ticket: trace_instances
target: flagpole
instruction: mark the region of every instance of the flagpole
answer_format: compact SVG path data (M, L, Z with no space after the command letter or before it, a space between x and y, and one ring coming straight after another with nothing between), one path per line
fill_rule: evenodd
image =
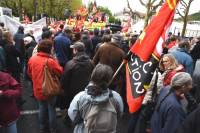
M131 54L131 53L130 49L126 55L118 68L113 75L111 80L109 81L108 86L110 86L113 81L116 77L123 66L123 65L127 63L130 58Z

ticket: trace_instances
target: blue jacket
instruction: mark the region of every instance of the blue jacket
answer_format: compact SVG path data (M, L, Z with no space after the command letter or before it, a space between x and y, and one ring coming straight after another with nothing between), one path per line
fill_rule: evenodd
M186 114L185 113L182 108L182 106L180 102L177 98L173 92L168 96L167 96L165 100L161 103L160 108L158 108L158 104L160 104L160 101L166 96L170 89L170 87L168 86L166 87L161 89L160 95L159 96L157 105L151 119L151 123L152 133L175 133L176 129L180 126L184 119Z
M189 73L191 76L193 72L193 60L191 56L190 57L189 53L186 52L186 50L179 48L178 49L170 53L176 58L176 59L178 62L178 63L183 65L185 69L185 71Z
M54 41L55 41L54 45L54 49L56 54L56 56L60 64L64 64L69 60L71 55L70 50L71 41L70 40L64 33L60 33L59 35L55 37Z

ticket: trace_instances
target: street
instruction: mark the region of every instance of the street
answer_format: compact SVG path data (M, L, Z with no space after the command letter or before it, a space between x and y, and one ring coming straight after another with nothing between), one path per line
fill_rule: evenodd
M17 123L18 133L38 133L39 131L38 114L38 108L36 100L32 97L31 98L32 90L32 89L30 85L30 82L24 81L22 79L23 89L22 91L23 95L23 99L26 100L22 108L21 115ZM117 133L126 133L128 124L128 119L129 117L127 113L123 115L123 116L119 121L117 131ZM65 125L64 125L62 117L57 117L57 125L58 133L73 133L73 129L72 127L68 127ZM57 109L57 113L59 113L59 109Z

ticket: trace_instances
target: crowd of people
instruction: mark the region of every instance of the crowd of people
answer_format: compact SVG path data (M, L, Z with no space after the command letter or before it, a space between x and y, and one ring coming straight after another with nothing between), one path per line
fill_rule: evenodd
M56 107L60 108L63 115L67 113L64 118L66 125L74 127L74 133L115 133L119 118L123 116L124 113L128 113L128 107L126 103L126 82L125 67L122 67L114 79L112 77L126 56L130 48L137 39L139 35L131 33L123 34L119 32L113 33L108 29L103 30L95 29L93 31L83 30L80 32L76 32L61 23L59 32L45 27L42 30L41 38L37 43L33 35L33 31L29 31L28 33L24 33L24 26L19 26L18 31L13 35L5 28L3 23L0 23L0 114L0 133L17 133L17 121L20 116L20 108L25 101L22 95L23 88L22 81L30 82L33 92L32 96L36 99L39 109L39 127L40 133L57 133L56 118ZM200 77L200 37L186 38L169 34L164 47L163 54L145 95L141 109L130 115L129 123L127 133L187 133L191 132L196 133L200 130L197 123L200 122L198 104L200 101L200 93L199 89ZM45 63L50 68L48 69L60 78L60 87L63 91L61 95L48 96L44 95L43 86ZM152 103L152 97L155 97L155 103L149 109L149 103Z

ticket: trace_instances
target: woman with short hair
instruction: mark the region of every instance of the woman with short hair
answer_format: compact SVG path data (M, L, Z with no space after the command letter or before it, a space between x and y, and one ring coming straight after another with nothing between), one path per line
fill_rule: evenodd
M56 59L51 56L52 47L53 43L51 40L45 39L40 42L37 49L38 53L30 58L28 64L28 73L33 83L33 88L34 96L38 102L39 106L39 117L40 133L46 133L50 131L50 133L55 133L56 131L56 114L55 107L56 97L52 97L50 98L46 96L43 95L42 90L42 85L44 77L44 71L45 63L47 63L49 70L55 74L59 76L63 73L63 69L62 68L58 63Z

